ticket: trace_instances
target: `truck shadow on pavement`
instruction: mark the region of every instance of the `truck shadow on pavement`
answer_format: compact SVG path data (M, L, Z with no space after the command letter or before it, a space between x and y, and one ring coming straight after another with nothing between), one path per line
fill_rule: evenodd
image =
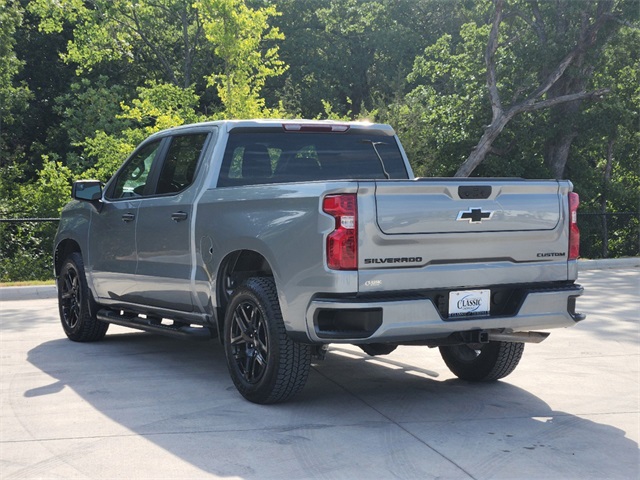
M307 388L289 403L270 406L253 405L240 397L228 376L222 347L216 342L183 342L138 332L109 334L101 343L79 344L63 339L46 342L28 351L28 361L54 380L23 392L25 402L36 402L46 396L50 414L64 416L66 435L83 444L91 443L96 454L114 443L127 444L132 434L163 449L173 459L214 475L248 478L431 478L441 476L453 478L551 478L630 478L638 469L638 444L625 437L622 430L550 408L542 399L506 381L479 385L452 379L438 380L438 373L447 371L436 352L416 349L416 365L407 364L402 354L371 358L351 347L333 346L324 361L313 365ZM126 452L118 458L123 462L155 462L141 449L123 447ZM34 440L50 440L35 415L24 426ZM76 469L88 471L90 458L82 459Z

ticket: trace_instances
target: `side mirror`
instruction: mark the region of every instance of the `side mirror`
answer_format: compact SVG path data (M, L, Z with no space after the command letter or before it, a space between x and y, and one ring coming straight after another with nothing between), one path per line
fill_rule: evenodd
M72 192L72 198L77 200L94 202L102 199L102 185L100 181L96 180L81 180L73 183Z

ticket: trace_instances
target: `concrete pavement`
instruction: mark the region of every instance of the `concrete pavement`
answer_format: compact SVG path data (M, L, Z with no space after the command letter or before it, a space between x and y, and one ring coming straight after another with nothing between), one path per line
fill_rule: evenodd
M222 348L215 342L196 343L169 339L112 326L103 342L82 345L67 340L59 324L55 299L2 300L0 307L0 478L75 478L98 479L129 478L356 479L417 478L483 479L496 478L630 479L639 477L640 393L639 268L582 271L580 281L587 291L577 305L589 318L573 328L554 331L542 345L527 345L522 362L512 375L494 384L478 385L460 381L450 374L436 350L420 347L400 347L390 355L372 358L351 346L332 346L326 360L314 365L306 389L289 404L259 407L244 401L236 392L226 370Z

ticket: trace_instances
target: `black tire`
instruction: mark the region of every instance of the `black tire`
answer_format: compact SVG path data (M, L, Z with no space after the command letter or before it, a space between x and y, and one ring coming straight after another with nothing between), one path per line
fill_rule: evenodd
M278 300L277 290L272 279L268 277L255 277L249 279L237 289L231 297L225 314L224 333L224 342L225 354L231 378L241 395L251 402L261 404L272 404L288 400L303 388L308 378L311 360L311 349L309 345L294 342L286 333Z
M471 381L482 382L495 381L505 377L514 371L522 356L524 349L524 343L495 341L485 344L477 345L463 345L443 346L439 347L441 355L447 366L458 378Z
M376 343L366 344L358 345L362 350L370 356L374 356L385 355L392 353L398 346L394 344Z
M96 316L97 307L91 295L86 279L82 257L79 253L73 252L63 262L57 282L59 313L63 329L69 340L80 342L89 342L101 340L108 330L109 324L98 320Z

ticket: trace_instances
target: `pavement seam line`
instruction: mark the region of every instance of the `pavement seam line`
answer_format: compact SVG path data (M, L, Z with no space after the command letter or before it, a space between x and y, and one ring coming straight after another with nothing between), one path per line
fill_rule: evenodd
M395 421L375 407L343 386L327 376L314 367L311 368L316 371L320 375L327 380L337 386L345 392L365 405L377 413L384 418L390 423L396 426L435 453L467 475L471 480L478 480L469 472L457 463L417 436L402 425Z

